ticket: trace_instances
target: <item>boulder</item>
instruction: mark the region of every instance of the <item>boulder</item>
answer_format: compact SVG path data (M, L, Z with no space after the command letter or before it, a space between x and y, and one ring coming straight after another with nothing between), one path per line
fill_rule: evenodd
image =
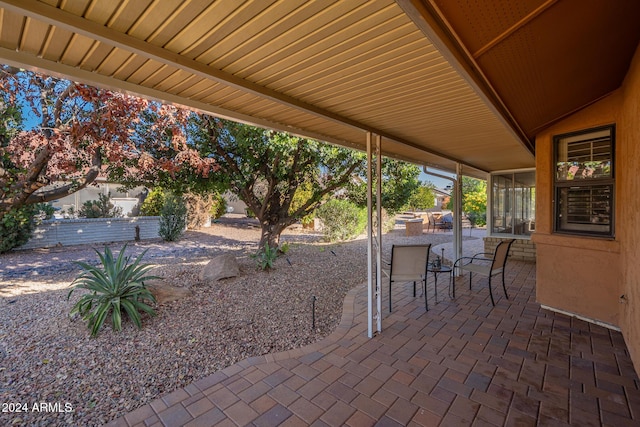
M182 299L192 295L190 288L172 286L162 280L156 279L145 284L149 290L154 296L158 304L161 304Z
M230 254L223 254L212 258L206 266L202 270L200 274L200 280L208 282L214 282L226 278L234 277L238 276L240 272L239 265L235 257Z

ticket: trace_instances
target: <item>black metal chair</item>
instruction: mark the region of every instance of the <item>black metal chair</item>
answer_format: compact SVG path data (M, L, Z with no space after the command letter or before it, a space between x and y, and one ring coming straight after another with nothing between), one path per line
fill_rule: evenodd
M472 257L462 257L455 261L453 270L458 269L469 272L469 289L471 290L472 277L473 273L488 277L490 298L493 306L495 305L491 284L491 280L494 275L502 275L502 285L506 299L508 299L505 282L504 273L510 247L515 240L511 239L500 242L496 247L494 253L480 253L476 254ZM454 285L454 295L455 293L455 283Z

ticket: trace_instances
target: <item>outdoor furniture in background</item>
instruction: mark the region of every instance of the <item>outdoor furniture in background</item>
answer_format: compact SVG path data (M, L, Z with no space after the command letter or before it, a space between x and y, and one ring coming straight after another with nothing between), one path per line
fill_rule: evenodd
M389 279L389 311L392 312L392 284L395 282L413 282L413 296L416 297L416 282L422 282L423 292L425 299L425 307L428 311L426 290L427 272L428 261L431 244L422 244L418 245L392 245L391 260L387 263L388 267L381 270Z
M434 233L436 229L444 229L445 224L442 220L442 214L440 213L436 213L428 212L427 214L428 222L429 226L428 224L427 233L431 229L432 229Z
M418 219L414 219L406 220L405 222L406 236L417 236L422 234L423 230L423 219L421 218L416 218Z
M474 273L488 277L490 298L493 306L495 306L495 302L492 293L491 280L493 276L501 274L502 278L502 284L506 299L508 299L504 278L504 273L509 250L511 245L515 241L513 239L500 242L496 247L494 253L479 253L471 257L463 257L456 260L453 267L465 271L469 271L469 287L471 291L472 275ZM455 298L455 284L454 282L453 295Z
M447 213L443 215L442 216L442 221L443 225L442 228L445 229L452 229L453 227L453 216L451 213Z

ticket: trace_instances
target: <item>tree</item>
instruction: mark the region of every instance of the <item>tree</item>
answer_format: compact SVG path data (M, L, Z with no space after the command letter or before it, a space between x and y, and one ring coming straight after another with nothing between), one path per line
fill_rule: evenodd
M256 216L261 225L260 248L278 246L280 236L284 229L310 213L329 195L346 184L354 174L359 173L363 163L363 157L360 153L311 140L295 137L285 133L270 131L203 115L200 119L200 131L197 137L201 155L215 159L220 172L215 178L219 183L236 194ZM303 183L310 192L304 201L291 210L295 192Z
M474 226L476 225L481 226L486 225L486 216L487 200L486 181L478 180L473 180L477 182L471 187L469 192L463 194L463 210L472 222Z
M420 171L419 166L402 161L387 158L383 158L381 167L382 179L382 207L392 214L400 211L406 206L410 198L420 185L419 177ZM348 185L347 197L359 206L366 206L367 200L367 185L363 175L359 181L351 181Z
M486 224L487 186L486 181L464 176L462 178L462 209L476 225L482 226ZM454 199L453 196L445 208L452 209L454 205Z
M435 187L432 183L428 182L415 189L417 190L409 197L408 205L413 211L420 210L424 210L432 208L435 206L435 195L434 191Z
M205 175L213 171L213 160L200 158L186 140L186 129L189 112L124 94L96 88L3 65L0 69L0 129L0 219L11 209L26 205L54 200L79 190L92 183L101 172L113 177L140 176L156 176L162 171L172 176L186 167ZM26 117L37 120L38 124L25 124Z

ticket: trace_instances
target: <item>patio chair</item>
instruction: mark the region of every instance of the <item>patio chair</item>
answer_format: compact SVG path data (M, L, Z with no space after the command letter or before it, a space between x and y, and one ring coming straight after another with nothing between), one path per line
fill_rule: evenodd
M425 307L428 311L426 287L427 277L427 266L431 244L422 244L418 245L392 245L391 260L387 263L388 267L382 269L383 274L389 278L389 311L392 312L392 296L391 298L392 284L395 282L413 282L413 296L416 297L416 282L422 282L423 292L425 299Z
M444 229L445 229L445 223L442 219L442 215L437 216L430 212L428 212L427 215L428 221L428 223L427 234L431 228L432 228L434 233L437 228Z
M492 277L500 274L502 277L502 286L506 299L508 299L505 283L504 273L510 247L514 241L514 239L502 241L497 245L493 254L489 253L480 253L476 254L472 257L464 257L460 258L454 262L454 272L456 268L469 272L469 289L471 290L472 277L473 273L488 277L488 284L491 301L493 306L495 305L491 284ZM455 283L454 285L454 296L455 294Z

